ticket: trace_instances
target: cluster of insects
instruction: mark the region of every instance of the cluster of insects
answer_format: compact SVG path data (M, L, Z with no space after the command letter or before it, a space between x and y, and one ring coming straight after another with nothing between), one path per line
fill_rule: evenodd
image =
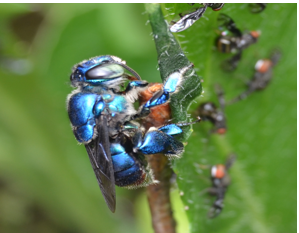
M224 113L226 102L225 104L224 92L220 85L215 86L219 104L209 101L200 104L196 113L200 117L193 122L170 123L170 109L168 103L173 93L177 92L186 72L193 68L193 64L179 68L168 76L164 83L149 83L141 78L138 73L128 66L125 61L118 57L109 55L104 55L85 60L74 66L70 77L71 85L76 89L67 97L67 109L73 132L77 141L85 146L89 158L103 196L110 210L115 213L116 205L115 185L122 187L135 188L157 183L147 162L146 155L161 153L170 158L177 158L184 152L184 144L175 138L183 132L182 127L204 120L209 121L214 125L211 132L223 135L227 132L226 118ZM256 31L242 33L231 18L224 14L219 14L218 22L221 33L216 40L216 48L223 53L233 53L234 55L224 63L228 70L234 70L237 66L241 59L242 51L257 41L260 33ZM215 217L221 212L226 191L230 183L228 172L236 157L232 156L227 159L226 163L212 166L211 171L212 186L207 190L210 195L217 196L208 214L211 218ZM272 69L279 59L281 53L277 51L272 54L271 59L259 60L255 66L256 73L248 85L248 90L241 94L229 103L243 99L253 91L265 88L272 76ZM203 7L198 7L187 13L179 14L180 19L172 22L170 28L170 32L180 32L187 29L203 16L208 7L217 12L224 7L224 3L202 3ZM265 10L266 4L249 4L251 11L257 13ZM139 101L139 108L135 107Z
M219 13L217 20L218 28L218 35L215 40L215 46L218 52L222 53L233 54L230 58L222 62L221 67L224 71L230 72L236 69L242 58L243 50L258 42L261 32L256 30L246 31L241 31L232 18L225 14ZM281 55L280 50L276 49L271 54L269 59L259 59L254 66L255 70L253 77L247 84L247 89L236 97L228 102L227 104L232 104L245 98L252 93L266 88L272 77L272 72L273 68L277 63ZM202 102L194 113L200 116L202 120L211 122L213 126L210 132L222 135L226 133L227 129L225 110L226 101L225 103L224 92L219 85L215 85L215 92L218 98L218 104L211 101ZM235 156L230 156L225 165L214 165L211 169L211 175L212 187L207 190L209 194L216 196L216 199L207 215L212 218L217 216L221 211L223 207L223 202L225 194L230 182L227 172L235 160ZM209 7L216 11L220 10L224 7L224 3L211 3L207 4L203 3L202 6L179 14L170 23L169 31L177 33L181 32L189 28L204 15L205 11ZM249 3L248 8L252 14L260 13L265 10L267 4L261 3ZM179 20L174 20L179 17Z
M169 27L170 31L174 33L181 32L189 28L198 20L203 16L208 7L212 9L213 11L217 11L221 10L224 6L226 4L222 3L201 3L202 7L199 7L193 8L185 12L180 13L170 22L171 26ZM248 5L251 12L252 13L259 13L263 11L266 7L267 3L251 3L249 4ZM195 5L195 3L189 3L191 6Z

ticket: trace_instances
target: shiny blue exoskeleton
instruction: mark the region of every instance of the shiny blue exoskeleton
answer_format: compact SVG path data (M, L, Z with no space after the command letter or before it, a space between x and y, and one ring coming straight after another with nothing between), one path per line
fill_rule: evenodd
M129 187L134 187L149 184L155 182L147 165L144 155L150 154L163 153L169 156L177 156L181 154L184 148L182 143L176 140L173 136L182 133L180 126L191 123L171 124L156 128L152 128L145 132L144 128L139 125L138 120L148 115L151 108L164 103L168 101L171 93L175 92L181 81L184 74L193 65L191 65L171 74L165 82L163 90L156 92L150 100L136 110L133 104L138 98L138 93L148 86L148 82L142 80L136 72L126 65L124 61L117 57L108 55L95 57L84 61L74 66L73 71L70 78L72 86L77 88L67 97L68 112L74 134L78 142L83 143L85 146L100 187L106 202L111 211L115 212L115 189L114 185ZM136 77L131 76L124 71L127 70Z

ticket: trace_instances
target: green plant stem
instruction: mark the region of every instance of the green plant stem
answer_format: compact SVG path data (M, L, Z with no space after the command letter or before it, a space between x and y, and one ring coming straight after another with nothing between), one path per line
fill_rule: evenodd
M187 58L181 48L179 44L173 35L169 30L168 24L166 23L159 4L146 4L146 9L149 14L149 18L152 28L153 32L153 36L155 43L158 56L158 63L162 81L166 82L165 81L170 74L192 64ZM173 120L177 122L186 122L188 118L187 115L187 111L190 105L195 98L200 95L202 91L201 80L197 74L195 73L193 69L189 69L184 76L184 78L181 83L179 89L176 93L172 94L170 103L172 115ZM190 136L191 132L190 127L185 127L183 136L183 140L185 140Z
M170 199L170 179L173 172L169 165L168 160L163 154L159 155L149 155L149 164L153 171L155 178L159 180L159 184L147 186L147 194L152 217L152 224L156 233L175 233L175 221L172 214ZM158 58L159 69L163 82L165 82L170 74L190 65L191 63L184 54L175 38L169 30L163 15L159 4L146 4L146 9L149 14L149 19L152 27ZM181 83L178 91L172 95L170 103L172 118L175 122L187 122L187 111L192 101L202 92L200 79L192 69L189 69L185 75ZM190 135L192 131L190 126L186 126L184 130L181 140L186 140Z

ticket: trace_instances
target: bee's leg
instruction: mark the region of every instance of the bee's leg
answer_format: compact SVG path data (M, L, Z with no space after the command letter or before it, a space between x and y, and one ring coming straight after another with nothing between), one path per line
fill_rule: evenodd
M163 130L163 127L159 128L158 129L154 127L150 128L148 132L143 136L139 133L136 135L134 143L134 148L133 150L135 153L140 152L144 154L152 154L163 153L168 156L172 156L176 157L178 156L183 152L184 148L183 144L172 137L171 135L178 134L182 132L182 131L179 127L174 124L170 124L172 125L167 125L168 129Z
M127 86L125 91L121 93L125 94L129 101L133 103L134 102L138 99L138 95L140 91L141 91L146 87L148 86L148 82L144 80L134 80L130 82L129 82Z
M196 120L198 121L187 123L170 124L157 128L151 127L143 137L140 132L137 138L139 139L134 141L134 151L136 152L138 151L144 154L150 154L163 153L167 156L172 157L178 157L184 152L184 147L183 143L175 139L172 135L177 135L183 132L180 126L184 126L192 124L197 122L201 119Z
M118 93L124 95L128 101L129 102L133 103L138 99L139 95L139 93L145 89L148 85L149 84L147 81L143 80L136 80L136 78L134 77L128 76L128 79L131 80L128 84L125 90ZM132 114L130 120L134 120L140 118L139 114L135 112L134 112L133 116ZM144 114L143 116L147 115L148 113L146 114L142 113Z
M144 105L140 106L140 107L137 113L132 119L141 118L149 114L150 110L150 108L166 103L170 98L170 94L175 92L176 90L177 92L177 88L181 82L185 73L191 68L195 65L191 64L190 65L183 68L178 71L173 73L169 75L163 87L164 88L159 91L155 92L152 98L147 101Z

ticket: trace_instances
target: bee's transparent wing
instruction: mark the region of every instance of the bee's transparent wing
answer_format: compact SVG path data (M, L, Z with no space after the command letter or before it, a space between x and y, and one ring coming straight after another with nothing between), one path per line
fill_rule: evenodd
M109 135L106 116L100 116L100 118L97 122L97 126L98 136L88 144L85 145L89 158L97 179L99 185L102 193L109 208L113 212L115 212L116 201L115 188L115 184L114 173L110 149Z

